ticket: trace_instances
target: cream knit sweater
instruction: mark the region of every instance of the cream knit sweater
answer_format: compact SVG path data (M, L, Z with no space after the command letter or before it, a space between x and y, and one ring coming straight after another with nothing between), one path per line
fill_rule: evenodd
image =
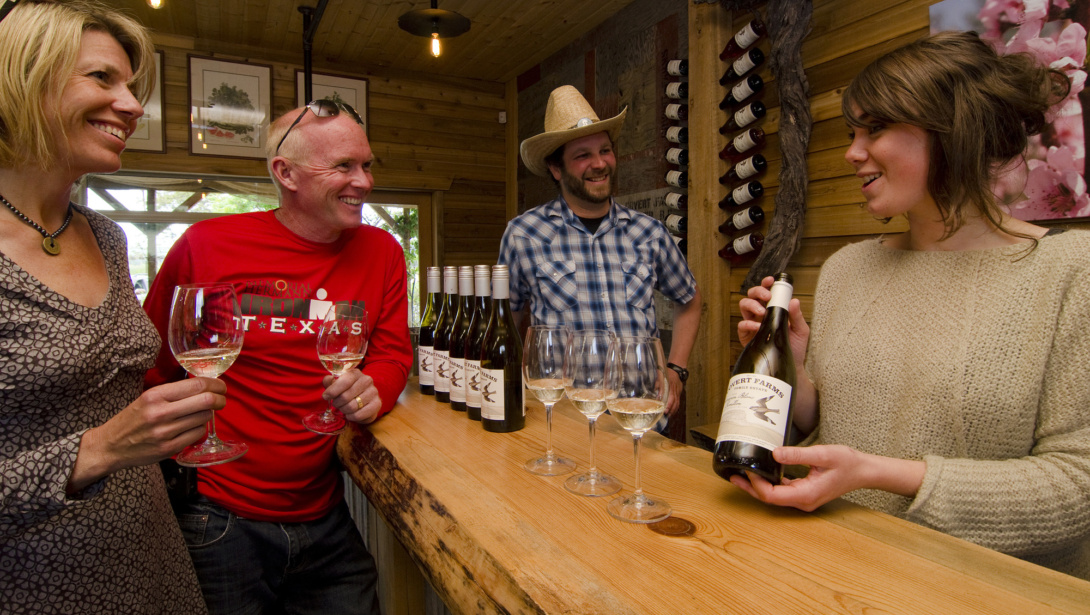
M928 469L915 499L866 489L847 494L846 499L1066 573L1090 580L1090 336L1090 233L1072 231L1042 238L1037 249L1023 258L1024 247L962 252L892 251L874 239L844 247L825 263L818 283L806 368L819 391L819 427L807 443L833 443L884 456L925 461Z

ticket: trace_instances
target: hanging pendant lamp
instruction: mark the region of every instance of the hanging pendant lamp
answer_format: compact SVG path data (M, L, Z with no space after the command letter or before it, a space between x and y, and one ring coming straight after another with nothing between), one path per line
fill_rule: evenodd
M411 11L399 17L398 24L400 28L414 35L431 39L431 52L435 57L439 57L441 52L440 39L456 37L470 30L470 20L457 12L437 9L437 0L431 0L431 8Z

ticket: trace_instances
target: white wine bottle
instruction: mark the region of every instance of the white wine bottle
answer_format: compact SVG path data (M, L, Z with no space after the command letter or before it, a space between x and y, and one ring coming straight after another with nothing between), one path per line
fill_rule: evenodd
M786 444L792 418L792 406L796 377L795 363L789 341L788 308L793 292L791 275L779 272L775 277L766 314L758 332L740 354L729 381L713 458L713 470L726 479L735 474L743 475L747 471L759 475L773 484L781 484L783 473L782 465L773 458L772 450Z
M424 312L422 316L418 339L418 376L421 394L434 395L434 377L435 357L433 345L434 330L438 315L442 305L441 280L441 273L439 267L427 267L427 281L428 297Z
M490 277L490 265L475 265L474 269L475 279L475 300L469 335L466 340L465 360L466 364L466 396L467 416L472 420L481 421L482 399L480 385L481 354L491 306Z
M435 400L450 404L450 358L449 353L450 335L453 327L458 305L458 290L457 267L447 266L443 268L444 277L444 301L434 332L433 346L436 356L434 386Z
M481 386L482 396L481 419L483 429L492 432L511 432L520 430L525 426L524 389L522 371L522 342L515 326L509 303L509 273L506 265L495 265L492 271L492 309L485 335L481 363Z
M451 385L450 392L450 401L452 409L463 412L467 410L466 401L467 397L465 355L466 342L473 310L473 298L474 272L472 266L460 266L459 271L459 305L451 333L449 351L451 369L450 374Z

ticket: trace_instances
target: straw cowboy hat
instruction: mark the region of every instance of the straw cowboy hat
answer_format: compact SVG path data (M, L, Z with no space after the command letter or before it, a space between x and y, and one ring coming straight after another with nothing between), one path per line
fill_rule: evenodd
M545 177L550 175L548 166L545 162L545 158L559 147L578 138L604 131L609 133L611 140L616 141L626 115L627 107L616 116L606 120L600 120L591 106L576 88L566 84L554 90L550 95L547 105L544 123L545 132L527 139L520 144L520 155L525 165L534 174Z

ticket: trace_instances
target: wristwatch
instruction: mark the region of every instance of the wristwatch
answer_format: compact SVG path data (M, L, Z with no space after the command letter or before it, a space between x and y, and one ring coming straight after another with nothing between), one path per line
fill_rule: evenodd
M671 362L667 363L667 367L675 371L678 375L681 382L684 383L686 382L689 376L689 371L685 368L684 368Z

